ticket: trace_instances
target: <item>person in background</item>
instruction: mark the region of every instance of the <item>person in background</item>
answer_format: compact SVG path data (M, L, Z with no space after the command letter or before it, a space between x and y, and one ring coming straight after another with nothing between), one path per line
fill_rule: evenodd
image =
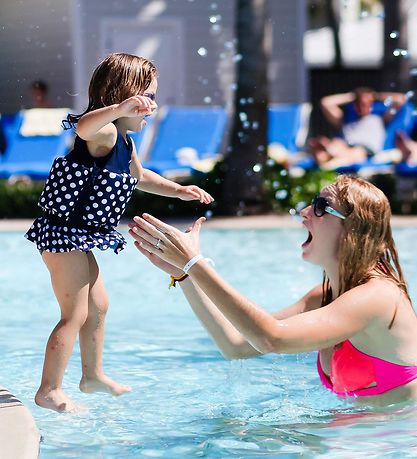
M30 86L31 104L31 108L51 108L54 106L49 99L49 87L43 80L37 80L32 82Z
M336 131L338 135L332 139L322 136L310 139L308 144L310 152L320 168L330 169L344 165L361 162L371 157L383 149L386 134L385 124L389 122L398 110L406 101L406 96L401 93L382 92L378 93L367 87L360 87L351 92L326 96L321 99L321 108L325 118ZM374 104L376 100L389 102L379 113L374 110Z
M325 187L312 203L301 212L307 236L302 246L302 259L323 268L323 282L310 290L296 303L272 313L266 311L241 294L222 278L200 251L199 234L204 218L200 218L184 233L147 214L134 218L129 230L139 251L156 266L170 275L172 284L179 284L192 308L225 357L242 359L268 353L287 354L318 351L317 368L322 384L336 395L372 405L388 405L417 399L417 317L412 306L392 235L390 223L391 212L389 203L382 191L363 179L340 175L333 183ZM272 255L279 264L279 254Z
M401 153L401 157L400 161L409 165L413 167L417 165L417 126L414 127L410 135L407 135L407 133L401 130L396 133L395 144L398 149Z

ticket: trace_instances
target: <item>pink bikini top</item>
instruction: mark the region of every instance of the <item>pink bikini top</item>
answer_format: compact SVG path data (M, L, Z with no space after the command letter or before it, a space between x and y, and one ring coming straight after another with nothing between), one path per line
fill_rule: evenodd
M331 359L330 368L330 377L323 372L321 365L319 351L317 362L317 368L322 384L336 394L340 396L371 396L381 394L397 387L404 385L417 378L417 366L406 366L393 363L364 353L356 348L349 340L345 340L334 351ZM373 383L373 387L366 387Z

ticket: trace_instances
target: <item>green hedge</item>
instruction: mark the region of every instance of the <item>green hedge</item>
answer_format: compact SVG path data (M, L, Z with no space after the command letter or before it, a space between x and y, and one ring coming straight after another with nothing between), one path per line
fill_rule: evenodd
M274 212L283 213L297 211L310 202L312 198L325 186L333 181L337 174L329 171L311 170L300 176L290 173L286 169L270 160L269 159L264 169L264 182L266 194L271 208ZM186 184L194 183L203 188L213 195L217 201L208 206L203 205L195 201L183 201L176 199L166 198L139 191L135 193L126 210L125 217L129 218L145 211L163 217L174 217L203 215L208 212L214 215L223 215L222 186L224 175L222 163L219 163L211 173L197 177L190 178ZM43 186L43 182L35 182L29 183L22 181L11 185L5 180L0 181L0 218L32 218L42 214L41 209L36 205ZM390 200L394 213L417 213L417 199L411 200L406 206L396 198L396 177L392 175L383 175L373 177L372 181L383 190Z

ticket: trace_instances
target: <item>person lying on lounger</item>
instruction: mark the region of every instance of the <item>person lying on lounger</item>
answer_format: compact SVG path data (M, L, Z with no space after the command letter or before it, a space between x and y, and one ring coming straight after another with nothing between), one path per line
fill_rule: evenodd
M388 92L376 93L371 88L361 87L351 92L326 96L321 99L321 109L326 119L339 134L332 139L322 136L310 139L308 143L309 149L318 166L325 169L333 169L340 166L362 162L382 150L386 136L385 124L389 122L395 114L398 108L406 102L405 94ZM374 102L378 100L388 101L383 111L377 112L373 110Z

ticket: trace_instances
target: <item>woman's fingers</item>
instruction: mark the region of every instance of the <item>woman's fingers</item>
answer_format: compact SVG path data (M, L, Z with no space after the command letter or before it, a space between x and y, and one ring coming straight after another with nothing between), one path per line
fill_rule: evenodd
M137 242L140 246L142 248L148 252L151 254L149 255L157 255L159 252L160 254L162 253L162 249L157 247L153 244L151 244L148 242L140 238L137 241Z
M166 232L162 231L155 225L151 222L149 222L142 218L137 216L136 215L133 219L136 224L135 226L138 227L156 239L159 239L165 243L167 243L168 239L164 233Z
M204 217L200 217L200 218L196 220L193 224L191 228L191 231L194 232L199 233L200 230L202 225L206 220L206 218Z
M169 235L174 234L179 231L177 229L163 222L149 214L145 213L142 215L144 220L149 224L161 232L161 233ZM141 217L135 217L134 220L136 221L135 219Z
M161 240L160 244L164 243L162 239L149 234L149 233L145 231L139 227L135 225L132 226L129 231L133 236L132 232L133 233L145 241L151 244L156 245L158 240Z
M142 238L135 230L135 228L134 228L130 230L129 229L129 234L136 240L134 241L138 243L142 246L144 246L144 244L148 244L156 249L155 244L154 244L146 239Z
M137 249L147 258L150 260L151 260L152 254L148 251L143 248L140 242L136 241L135 240L134 244Z

